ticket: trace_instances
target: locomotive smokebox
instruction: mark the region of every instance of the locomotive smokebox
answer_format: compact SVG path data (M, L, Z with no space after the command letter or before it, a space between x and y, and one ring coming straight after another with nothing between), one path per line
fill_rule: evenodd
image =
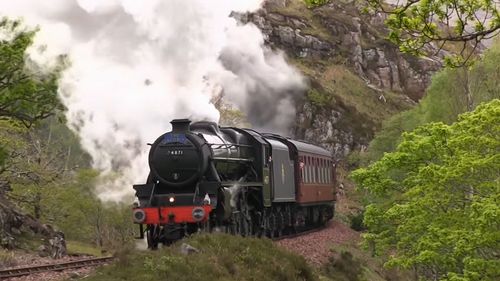
M189 127L191 122L189 119L175 119L170 122L172 125L172 133L185 133L189 131Z
M151 173L151 180L154 182L158 181L162 184L169 187L184 188L194 188L196 181L207 171L208 161L211 154L209 148L205 144L205 140L194 134L190 129L191 120L187 119L175 119L170 122L172 125L172 131L166 133L161 136L152 144L149 155L149 162Z

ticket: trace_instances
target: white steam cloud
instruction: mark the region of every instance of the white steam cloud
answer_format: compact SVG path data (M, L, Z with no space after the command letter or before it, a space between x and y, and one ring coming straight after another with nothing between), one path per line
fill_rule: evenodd
M95 168L107 172L116 172L117 177L101 186L98 193L104 200L119 200L133 193L132 184L144 182L149 168L147 162L148 144L170 128L169 120L177 118L218 121L219 113L210 102L215 88L223 89L225 98L240 108L257 127L285 131L294 119L293 94L304 88L300 74L288 66L282 55L265 48L262 32L252 24L242 25L230 16L231 12L252 12L260 7L262 0L221 0L217 1L195 0L46 0L0 1L0 16L23 19L27 25L40 27L29 56L46 69L53 67L56 55L67 54L71 63L60 81L60 95L68 110L67 115L70 125L81 137L83 146L92 155Z

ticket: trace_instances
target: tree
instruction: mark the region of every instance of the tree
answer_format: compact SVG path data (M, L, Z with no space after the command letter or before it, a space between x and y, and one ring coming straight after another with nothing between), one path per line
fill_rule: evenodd
M20 125L17 131L11 130L0 132L0 146L2 146L2 140L1 135L5 137L4 147L12 153L0 172L0 177L11 183L12 189L7 195L11 200L38 219L43 218L43 212L52 206L42 204L46 197L54 196L51 191L57 187L66 185L74 178L79 169L90 167L90 156L81 149L79 142L79 138L67 127L54 117L50 117L38 123L29 130ZM4 121L6 123L13 123Z
M64 57L61 57L58 66L50 72L42 69L32 62L26 54L27 49L32 45L36 30L26 30L19 21L13 21L4 19L0 21L0 51L0 118L14 119L23 123L26 127L30 127L37 121L52 115L59 109L63 108L57 96L57 82L60 72L64 65Z
M352 177L359 187L371 193L374 197L373 202L366 208L364 222L368 229L364 237L376 254L389 254L386 265L412 269L421 277L427 280L487 280L500 280L500 125L500 100L496 99L488 103L480 105L473 111L461 115L455 123L448 125L441 123L430 123L417 128L412 132L403 134L403 139L395 151L384 155L380 160L365 168L358 169L352 173Z
M448 45L460 44L459 56L448 57L447 63L454 66L463 65L474 53L479 43L483 40L494 37L500 30L500 14L497 1L489 0L432 0L388 1L391 5L382 0L367 0L372 10L376 12L382 12L388 15L386 23L390 30L389 39L400 47L400 51L418 54L423 54L434 48L424 48L433 44L437 45L439 50Z
M397 114L384 122L382 130L377 133L375 137L371 142L367 154L363 155L368 161L372 161L380 159L385 152L393 151L401 140L401 133L414 130L417 127L429 122L443 122L447 124L451 124L457 120L459 114L473 110L478 104L495 99L500 99L500 45L497 43L484 53L480 60L476 61L474 65L468 68L454 69L448 68L444 69L433 76L431 85L429 87L426 95L417 106L410 110ZM466 70L468 79L463 79Z

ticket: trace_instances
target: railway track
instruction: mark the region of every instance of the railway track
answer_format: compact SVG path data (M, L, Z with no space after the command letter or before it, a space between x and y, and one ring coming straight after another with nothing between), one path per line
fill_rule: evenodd
M279 237L273 238L270 240L277 241L288 239L291 239L302 236L320 231L326 228L328 226L324 225L326 226L323 226L306 230L294 233L284 235Z
M72 269L91 266L96 266L101 265L114 259L114 257L104 257L84 259L76 261L72 261L52 264L40 265L30 266L26 267L12 268L0 270L0 280L9 278L16 277L38 273L52 271L60 271L68 269Z

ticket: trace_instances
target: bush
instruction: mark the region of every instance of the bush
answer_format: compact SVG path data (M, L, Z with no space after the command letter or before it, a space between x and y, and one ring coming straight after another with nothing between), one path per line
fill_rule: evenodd
M305 0L305 2L308 8L311 8L321 6L326 4L330 1L328 0Z
M321 92L313 88L307 92L307 98L311 103L313 105L317 107L324 107L330 104L332 100L332 95L331 97L328 93L322 92Z
M14 256L14 253L11 252L6 250L0 249L0 268L5 268L15 266L17 263Z
M292 281L297 280L317 280L318 278L307 264L303 257L288 252L278 247L268 239L245 238L223 234L199 234L183 240L171 246L154 252L146 251L134 251L129 254L120 253L120 261L110 266L99 269L95 275L87 279L94 281L104 280L108 281L119 280L188 280L192 281L201 280L288 280ZM187 243L200 251L187 255L180 254L180 247L181 243Z
M366 230L365 226L363 222L364 218L364 212L359 212L359 213L349 216L350 221L350 225L351 229L358 231L362 231Z

